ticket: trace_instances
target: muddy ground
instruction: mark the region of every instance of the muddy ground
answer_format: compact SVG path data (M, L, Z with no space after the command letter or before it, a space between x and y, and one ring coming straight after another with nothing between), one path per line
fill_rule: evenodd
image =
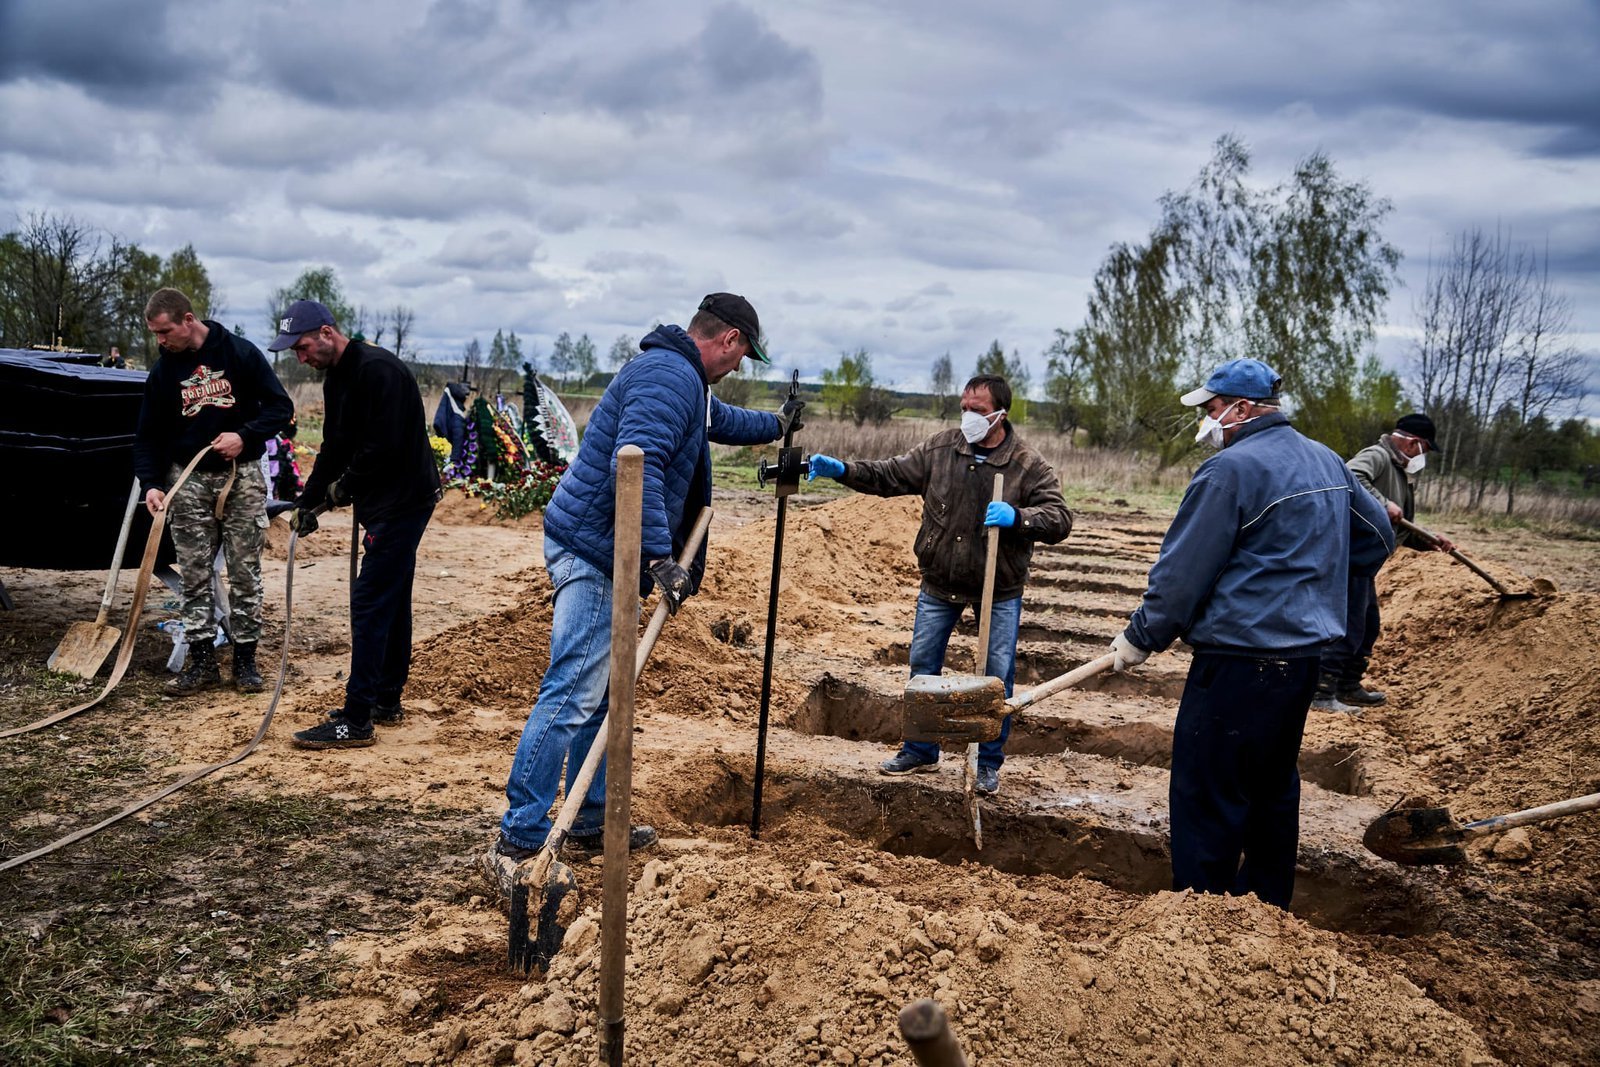
M1600 789L1600 545L1462 529L1458 538L1514 583L1547 575L1561 595L1507 604L1444 556L1402 553L1381 577L1386 626L1371 676L1390 704L1359 716L1313 713L1304 742L1301 867L1291 915L1245 900L1168 893L1166 789L1171 724L1187 663L1182 650L1043 702L1018 723L979 853L967 833L956 760L929 777L882 779L874 765L893 750L915 590L916 501L799 499L791 510L761 841L748 835L771 532L770 499L721 493L707 588L670 623L640 686L634 812L663 831L660 847L634 857L627 1037L632 1063L909 1064L893 1022L903 1003L927 995L943 1002L975 1063L1589 1063L1600 1061L1600 855L1594 814L1478 845L1464 868L1400 868L1362 850L1361 829L1401 795L1440 801L1470 819ZM369 749L321 754L292 750L287 736L337 704L346 657L348 517L328 519L297 560L290 688L267 740L251 759L121 825L0 879L1 1062L582 1063L594 1059L599 866L578 864L583 911L548 975L514 976L503 966L505 920L473 864L496 830L506 769L548 653L548 605L537 518L499 523L473 501L449 498L424 541L415 599L419 638L406 720ZM0 854L31 849L240 746L254 729L267 699L219 692L176 702L160 695L167 640L151 626L173 613L152 595L133 672L107 704L43 733L0 742ZM1098 503L1063 545L1040 552L1024 610L1018 686L1050 678L1100 653L1138 598L1166 518ZM68 622L93 616L103 575L0 570L19 607L0 617L0 728L29 721L82 693L41 669ZM275 532L268 589L283 589L283 532ZM280 647L282 592L273 596L264 648ZM971 625L953 642L951 667L971 662Z

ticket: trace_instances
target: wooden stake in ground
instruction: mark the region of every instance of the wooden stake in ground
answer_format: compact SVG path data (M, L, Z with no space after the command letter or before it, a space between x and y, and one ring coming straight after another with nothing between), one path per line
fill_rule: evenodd
M987 526L986 531L986 558L978 621L978 632L974 674L979 677L986 675L995 577L1000 531L998 526ZM965 756L963 775L964 797L972 824L975 849L982 851L981 804L974 793L978 766L979 743L968 743ZM994 476L992 502L1003 501L1004 475L996 471Z
M900 1029L919 1067L967 1067L967 1062L949 1026L946 1012L935 1000L922 999L904 1006L898 1017Z
M624 1060L624 988L627 935L632 754L641 545L643 450L628 444L619 450L617 460L612 591L611 644L601 937L601 968L599 990L599 1061L609 1067L620 1067Z

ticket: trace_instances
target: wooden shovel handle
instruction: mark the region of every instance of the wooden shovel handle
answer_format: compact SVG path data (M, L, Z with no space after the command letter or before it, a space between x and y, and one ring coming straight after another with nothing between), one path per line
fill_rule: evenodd
M1513 595L1510 591L1479 565L1459 550L1452 549L1447 553L1470 569L1504 597ZM1440 541L1439 535L1403 518L1398 521L1401 528L1426 540L1429 544L1438 545Z
M986 558L978 621L978 644L976 649L974 674L981 677L986 674L994 589L994 583L997 564L1000 530L998 526L986 526L985 530L986 538ZM997 471L994 476L992 495L992 502L1003 501L1004 475Z
M130 532L132 519L140 499L140 481L135 477L132 483L106 585L95 623L96 627L106 625Z
M1464 825L1461 829L1462 835L1468 837L1497 833L1517 827L1569 815L1600 809L1600 792L1570 799L1478 821Z
M1116 658L1114 653L1109 653L1079 667L1068 673L1040 684L1027 692L1010 698L1006 703L1010 711L1019 711L1055 694L1078 684L1113 667Z

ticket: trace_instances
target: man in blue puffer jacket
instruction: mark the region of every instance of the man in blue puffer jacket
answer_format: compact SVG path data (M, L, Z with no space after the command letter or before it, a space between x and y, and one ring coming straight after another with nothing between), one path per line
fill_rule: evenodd
M638 589L623 594L644 596L654 583L673 612L698 589L705 562L704 545L687 572L675 562L702 507L710 503L712 483L710 442L743 445L779 440L805 405L791 400L777 415L725 405L710 393L710 386L735 369L746 354L767 364L755 309L740 295L716 293L706 296L686 331L674 325L660 326L641 341L642 353L625 365L607 389L589 421L576 458L561 479L544 516L545 556L553 587L550 662L516 752L507 785L508 808L496 846L486 858L485 871L508 893L510 872L541 847L552 825L549 815L565 764L569 787L607 712L613 551L615 454L630 443L644 450L642 568ZM602 848L606 780L602 763L573 826L568 842L585 851ZM657 838L651 827L631 827L630 848L646 847Z
M1256 359L1235 359L1220 365L1204 385L1180 398L1205 413L1196 439L1220 450L1197 469L1151 570L1143 602L1111 646L1120 672L1182 637L1194 652L1175 724L1169 801L1174 888L1216 893L1252 894L1286 909L1292 896L1298 841L1298 753L1323 651L1345 631L1347 574L1351 568L1373 568L1393 550L1393 535L1384 510L1330 449L1297 433L1279 409L1280 376Z

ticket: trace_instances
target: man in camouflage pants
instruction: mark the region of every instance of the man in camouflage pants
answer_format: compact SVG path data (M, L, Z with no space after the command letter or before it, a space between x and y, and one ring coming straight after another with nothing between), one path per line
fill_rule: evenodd
M198 321L186 296L175 289L158 289L144 309L148 327L160 343L161 357L148 376L134 445L135 465L152 515L166 509L182 577L182 620L191 649L185 669L167 685L170 693L185 694L222 684L214 651L215 631L212 575L217 549L221 547L228 572L234 684L243 692L260 692L264 686L256 661L263 603L260 558L267 522L265 481L259 461L267 440L287 428L294 407L259 349L214 321ZM207 445L210 449L176 494L168 495L185 465Z

